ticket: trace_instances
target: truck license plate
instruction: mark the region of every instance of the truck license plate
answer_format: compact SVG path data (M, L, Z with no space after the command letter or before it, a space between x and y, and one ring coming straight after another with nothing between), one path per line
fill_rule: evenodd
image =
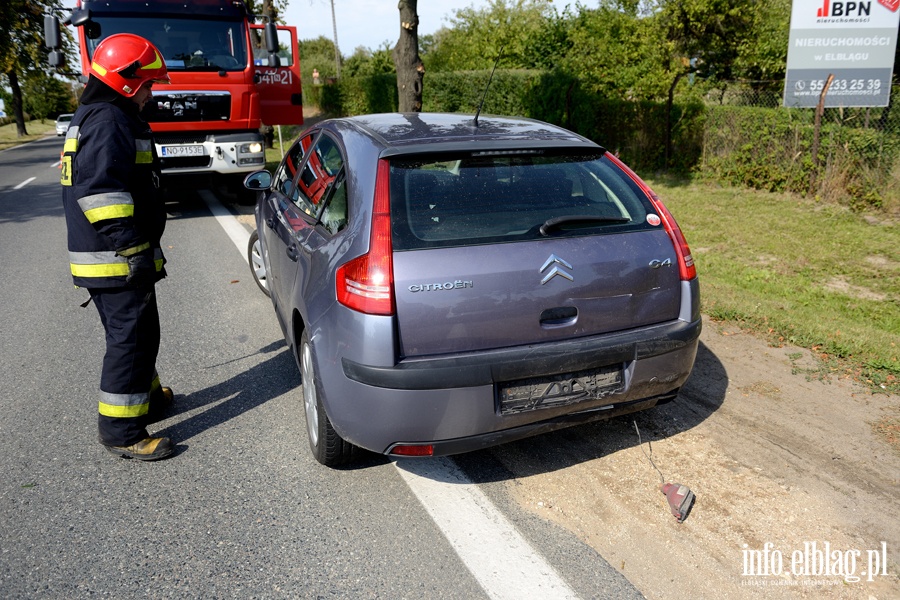
M196 156L205 156L206 152L205 147L201 145L179 145L177 146L162 146L162 156L167 157Z

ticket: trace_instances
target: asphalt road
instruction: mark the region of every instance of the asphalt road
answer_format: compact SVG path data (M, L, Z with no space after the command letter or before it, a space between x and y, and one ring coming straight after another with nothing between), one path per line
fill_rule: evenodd
M65 227L56 165L63 139L49 138L0 153L0 500L0 598L511 598L503 577L514 577L521 564L509 564L485 580L454 540L455 527L476 522L465 502L438 518L443 502L411 490L410 477L432 484L426 462L407 467L374 456L352 469L330 470L312 460L307 445L298 372L281 335L270 302L256 287L246 261L195 190L171 198L164 248L169 276L157 286L164 335L158 367L163 381L177 392L178 414L158 424L157 433L172 437L178 444L176 456L154 464L113 458L96 441L96 406L103 332L94 306L80 307L88 293L73 287L67 264ZM640 594L599 555L567 532L520 509L507 496L504 485L514 477L486 450L451 461L486 500L488 518L506 522L565 583L568 593L534 589L531 597L638 598ZM478 530L464 534L475 544L493 547L503 559L505 539L480 539Z

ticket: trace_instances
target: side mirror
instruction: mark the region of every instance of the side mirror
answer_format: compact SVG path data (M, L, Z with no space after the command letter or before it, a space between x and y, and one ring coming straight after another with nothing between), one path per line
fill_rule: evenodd
M267 171L262 170L253 172L246 176L243 182L245 188L254 191L264 191L270 188L272 180L272 175Z
M280 59L277 54L278 48L278 31L274 22L268 21L265 25L265 41L268 54L268 66L273 67L280 67Z
M277 53L278 49L278 33L277 26L272 21L268 21L265 25L265 40L267 52L271 54L273 53Z
M54 15L44 15L44 37L45 47L51 50L58 50L61 45L60 23L59 18Z
M59 69L65 67L65 53L60 51L61 43L60 21L58 17L54 15L45 15L43 24L44 28L44 43L46 48L50 50L48 54L48 60L49 66Z
M73 11L68 19L68 22L77 27L84 25L91 20L90 10L83 8L78 8Z

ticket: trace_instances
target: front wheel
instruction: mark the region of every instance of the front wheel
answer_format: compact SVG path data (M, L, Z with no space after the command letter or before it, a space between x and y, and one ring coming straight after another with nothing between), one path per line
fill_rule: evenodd
M264 294L270 297L270 292L268 285L267 272L262 252L262 248L257 231L255 230L251 233L248 245L248 261L256 283Z
M302 389L307 430L311 451L317 461L326 466L333 467L339 466L348 462L354 457L356 448L351 444L343 439L334 429L325 411L318 393L317 380L313 355L307 332L304 330L301 337L299 348Z

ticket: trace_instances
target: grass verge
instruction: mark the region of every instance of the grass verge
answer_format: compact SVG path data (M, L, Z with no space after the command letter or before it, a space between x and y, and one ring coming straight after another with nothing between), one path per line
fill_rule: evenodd
M0 127L0 150L4 150L27 142L39 139L48 135L55 135L55 121L49 119L42 121L38 120L26 122L26 130L28 135L22 137L18 137L17 126L14 122Z
M765 336L772 344L791 344L813 350L821 362L819 373L849 375L876 391L900 393L900 229L893 220L852 213L838 206L819 204L792 196L658 179L649 182L675 215L690 244L700 274L702 311L712 319L732 322Z

